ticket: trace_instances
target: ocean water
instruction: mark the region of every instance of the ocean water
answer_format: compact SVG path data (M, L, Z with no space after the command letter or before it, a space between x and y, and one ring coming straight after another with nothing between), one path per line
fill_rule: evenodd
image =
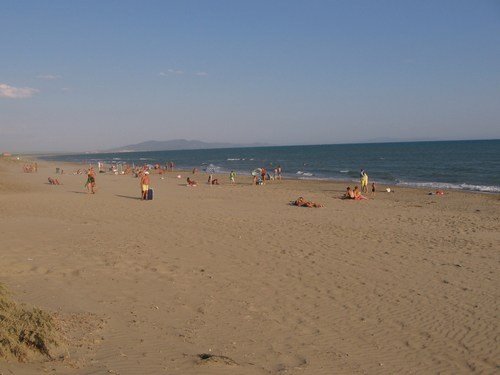
M500 140L485 140L483 141L455 141L355 144L243 148L115 153L48 156L43 159L88 163L95 163L99 161L107 163L164 164L172 160L178 169L191 169L196 167L200 170L213 170L223 173L233 170L240 174L250 174L255 168L264 167L271 173L275 166L281 165L285 177L304 179L325 179L349 181L358 181L361 167L367 172L372 182L404 186L425 187L430 189L445 188L500 193Z

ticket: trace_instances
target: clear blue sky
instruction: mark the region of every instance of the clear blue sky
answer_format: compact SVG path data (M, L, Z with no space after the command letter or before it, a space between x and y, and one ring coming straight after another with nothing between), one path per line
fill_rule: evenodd
M500 1L406 1L402 0L386 1L272 1L203 0L195 1L42 1L2 0L0 13L0 150L39 151L76 151L102 149L153 139L164 140L179 138L229 142L264 142L276 144L303 144L357 142L381 138L404 139L463 139L500 138Z

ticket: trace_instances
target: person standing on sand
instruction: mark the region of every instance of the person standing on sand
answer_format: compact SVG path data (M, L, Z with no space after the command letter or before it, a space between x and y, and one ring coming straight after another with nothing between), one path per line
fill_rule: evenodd
M95 173L93 167L90 167L87 174L87 181L85 185L88 191L88 193L95 194Z
M230 176L229 174L231 184L234 184L235 182L235 178L236 174L233 170L230 172Z
M280 165L278 165L277 169L276 167L277 173L277 179L281 180L282 178L282 169Z
M371 189L372 193L372 197L376 196L375 195L376 188L374 183L372 183L372 187Z
M367 193L368 177L367 173L364 170L363 173L361 177L361 190L363 193Z
M142 174L140 182L142 194L142 200L147 200L147 196L149 188L150 180L149 173L150 172L146 171Z

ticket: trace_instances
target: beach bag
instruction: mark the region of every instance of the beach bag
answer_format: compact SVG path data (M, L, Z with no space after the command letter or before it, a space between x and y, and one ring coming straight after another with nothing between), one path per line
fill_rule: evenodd
M147 194L147 200L153 200L153 189L149 188L151 189L148 189Z

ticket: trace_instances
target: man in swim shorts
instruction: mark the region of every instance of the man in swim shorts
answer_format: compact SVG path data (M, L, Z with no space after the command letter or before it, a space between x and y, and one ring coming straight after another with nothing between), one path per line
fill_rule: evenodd
M85 185L85 186L88 190L89 193L94 194L95 194L95 173L93 167L90 167L87 174L87 181Z
M140 180L141 186L142 196L142 200L147 200L147 195L149 188L150 181L149 172L147 171L145 171L141 178L141 182Z

